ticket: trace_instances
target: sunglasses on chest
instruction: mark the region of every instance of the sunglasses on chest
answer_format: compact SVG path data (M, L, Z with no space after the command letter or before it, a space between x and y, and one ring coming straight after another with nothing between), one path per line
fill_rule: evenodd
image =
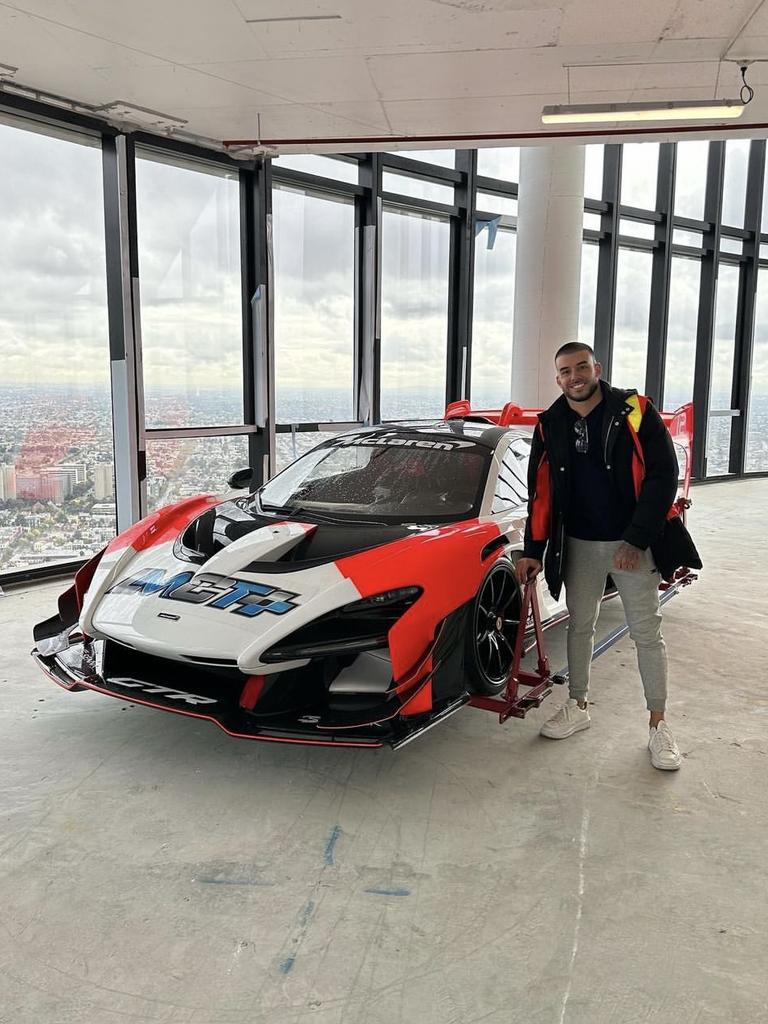
M575 448L577 453L584 454L588 453L589 447L589 439L588 428L586 418L579 417L574 423L573 427L575 435Z

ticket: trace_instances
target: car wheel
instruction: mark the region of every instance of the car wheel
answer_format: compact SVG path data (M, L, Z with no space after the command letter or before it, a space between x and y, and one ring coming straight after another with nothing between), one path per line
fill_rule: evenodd
M480 586L473 605L470 630L467 639L466 666L470 684L474 692L495 696L503 691L512 667L521 606L520 589L512 564L507 558L501 558L491 567Z

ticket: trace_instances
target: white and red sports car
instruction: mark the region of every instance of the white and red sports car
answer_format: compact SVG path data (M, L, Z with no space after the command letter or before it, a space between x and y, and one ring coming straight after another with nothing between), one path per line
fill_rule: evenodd
M438 422L389 424L345 433L316 447L252 494L238 498L194 497L155 512L116 538L77 573L73 586L59 598L59 613L35 627L35 659L53 680L70 691L86 688L134 702L213 721L230 734L251 739L358 746L401 745L479 695L501 694L511 671L522 600L512 564L522 547L527 501L526 471L535 414L510 405L495 412L473 412L466 403L457 403ZM690 457L690 409L667 417L685 468ZM543 626L562 619L564 610L538 582L538 598Z

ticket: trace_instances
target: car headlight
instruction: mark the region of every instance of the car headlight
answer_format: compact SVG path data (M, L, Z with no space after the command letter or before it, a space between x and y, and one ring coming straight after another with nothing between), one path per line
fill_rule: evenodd
M354 613L371 609L376 609L406 603L409 608L422 592L421 588L416 586L410 586L383 592L342 607L338 612L344 614Z
M423 592L419 586L409 586L382 592L341 607L300 628L262 654L261 659L264 664L362 652L386 647L388 632L397 621L414 603Z

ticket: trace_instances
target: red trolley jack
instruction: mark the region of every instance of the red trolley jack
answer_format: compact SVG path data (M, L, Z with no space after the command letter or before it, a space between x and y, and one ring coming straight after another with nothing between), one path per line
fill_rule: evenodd
M568 683L568 667L552 675L545 648L537 592L535 583L529 583L524 586L520 619L517 632L512 667L504 690L499 696L471 695L468 705L499 713L500 724L511 717L524 718L530 709L539 707L552 691L552 685ZM698 575L686 566L676 571L673 578L660 584L659 606L663 606L683 588L695 581ZM624 623L596 642L592 657L593 661L629 632L629 626ZM536 672L521 671L520 666L523 658L535 646L537 655ZM547 623L547 630L568 620L567 613ZM532 629L535 642L526 647L526 637ZM615 590L605 595L604 601L618 596Z
M523 591L522 604L516 638L512 666L504 691L498 696L473 695L468 702L471 706L499 713L499 722L503 723L511 717L524 718L530 709L539 707L552 691L552 684L566 681L561 675L551 677L549 661L545 649L536 584L527 582ZM520 670L521 661L533 645L537 650L537 667L535 672ZM529 618L535 643L526 649L526 634L529 630Z

